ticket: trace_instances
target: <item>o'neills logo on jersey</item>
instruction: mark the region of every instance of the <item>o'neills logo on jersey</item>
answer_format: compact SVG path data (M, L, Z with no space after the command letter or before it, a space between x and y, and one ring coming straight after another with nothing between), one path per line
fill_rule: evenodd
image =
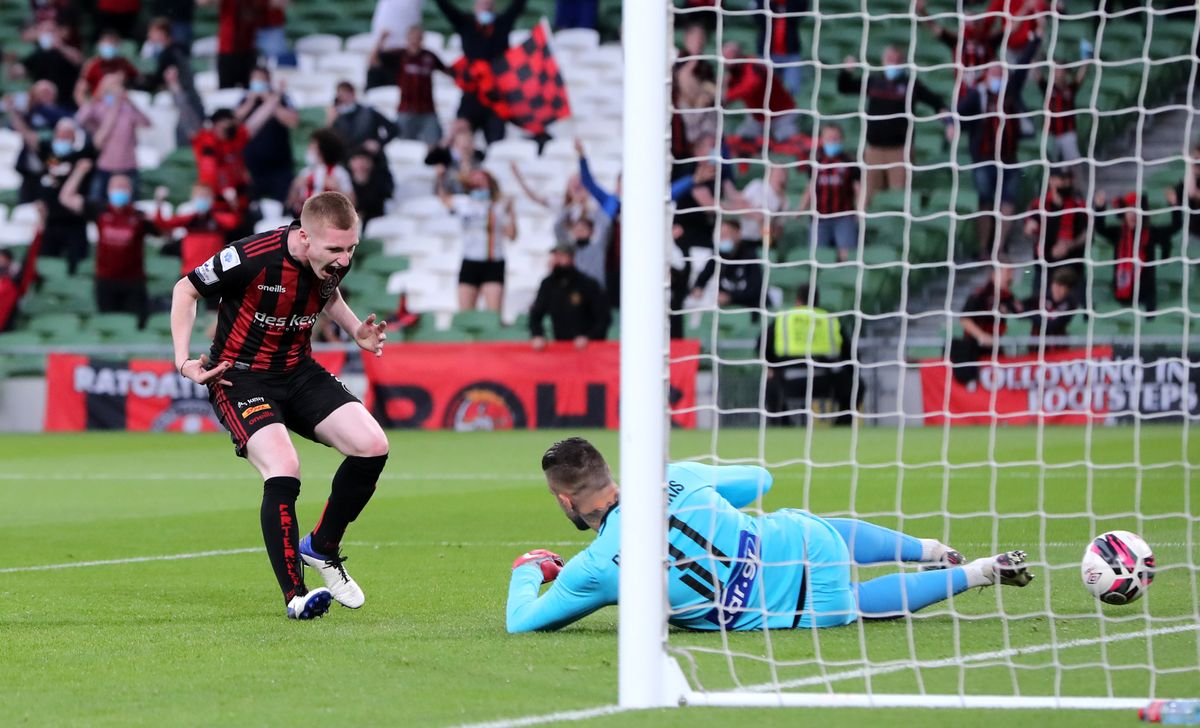
M287 289L281 285L273 285L259 284L257 288L262 291L267 292L283 294L287 292Z
M272 316L256 311L254 321L268 327L288 329L298 329L311 328L315 323L320 313L315 313L302 316L298 315L294 315L290 317L282 316Z

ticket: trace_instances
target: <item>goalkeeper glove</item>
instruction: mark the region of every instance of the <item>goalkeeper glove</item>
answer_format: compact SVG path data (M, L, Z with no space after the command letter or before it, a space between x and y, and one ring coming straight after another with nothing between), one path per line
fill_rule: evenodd
M513 562L513 571L524 564L535 564L540 567L543 577L543 584L554 581L566 563L560 555L544 549L537 549L524 553Z

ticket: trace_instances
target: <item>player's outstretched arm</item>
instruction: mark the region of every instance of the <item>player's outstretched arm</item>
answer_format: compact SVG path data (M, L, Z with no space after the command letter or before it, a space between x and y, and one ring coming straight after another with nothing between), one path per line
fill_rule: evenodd
M555 577L542 566L543 559L518 559L512 573L508 597L506 625L509 633L555 630L566 626L605 606L616 604L616 594L608 595L585 562L587 557L582 553L567 563ZM539 596L540 586L547 581L553 582L547 592Z
M716 466L692 462L674 463L671 467L689 471L700 483L713 485L719 494L737 508L741 508L751 504L771 489L773 482L773 476L764 467L749 465Z
M386 336L385 330L386 324L381 321L377 323L375 313L368 315L365 321L360 321L345 301L338 288L327 301L324 311L342 330L352 334L356 342L363 350L373 353L377 356L381 356Z
M208 360L207 356L203 355L195 359L190 358L190 338L196 315L197 304L201 296L199 292L188 278L184 277L174 286L171 310L171 327L176 367L181 375L195 382L206 385L215 380L221 385L230 386L229 382L221 376L231 366L230 362L221 362L211 369L205 370Z

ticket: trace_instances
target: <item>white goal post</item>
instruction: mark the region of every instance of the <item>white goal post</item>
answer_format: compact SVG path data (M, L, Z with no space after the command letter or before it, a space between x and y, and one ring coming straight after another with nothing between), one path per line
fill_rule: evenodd
M1153 675L1146 695L1114 691L1111 677L1090 695L1054 686L1048 695L1022 694L1015 676L1026 660L1047 659L1047 679L1058 681L1073 666L1060 655L1081 645L1098 648L1102 658L1079 666L1106 670L1106 657L1128 640L1143 639L1152 656L1154 640L1181 637L1197 640L1197 626L1165 621L1155 629L1106 631L1107 618L1097 611L1099 638L1073 641L1050 625L1045 644L1032 646L1010 640L1007 623L998 628L1003 634L1000 649L968 650L955 644L952 657L923 658L913 640L912 624L895 638L908 640L903 656L871 659L865 636L873 627L847 626L862 642L856 666L835 659L825 663L819 653L822 637L814 630L796 636L817 646L818 656L805 658L815 672L810 678L790 682L777 678L771 656L771 635L766 636L767 657L750 660L772 677L767 682L743 680L732 665L740 657L723 632L713 632L711 646L682 651L672 649L666 621L669 615L666 501L662 472L670 456L669 370L668 301L668 250L672 240L669 186L670 149L671 73L677 0L624 0L622 26L625 74L621 222L627 244L621 263L621 356L620 423L621 549L619 619L619 705L625 710L676 706L977 708L1070 709L1131 709L1142 707L1156 693ZM726 656L734 686L711 689L700 687L680 655ZM1186 457L1178 469L1186 474L1184 512L1167 514L1188 524L1179 547L1186 550L1188 563L1182 566L1189 578L1196 581L1194 531L1200 524L1186 493L1190 488L1191 466ZM1001 684L993 691L966 688L965 671L971 665L1001 667L1014 673L1012 684ZM925 689L920 671L959 670L958 692ZM1090 110L1099 125L1123 111L1145 112L1145 108L1102 109L1096 89L1088 98L1080 97L1079 107ZM918 374L906 368L904 347L918 342L905 342L909 314L901 313L899 354L893 349L901 383ZM950 258L939 262L948 270L951 281L960 273L953 257L955 224L964 225L975 215L951 210ZM917 690L877 686L876 680L903 670L916 672ZM935 263L912 264L903 260L902 301L908 298L909 274L935 270ZM905 465L902 461L886 463L898 467L895 513L902 525L908 515L901 504ZM971 170L951 169L955 196L971 190ZM1142 336L1143 315L1134 307L1134 352L1155 335ZM890 411L901 431L914 416L901 406L898 402ZM903 223L905 255L909 249L907 235L915 223L906 202ZM817 60L816 48L809 48L813 64L834 75L839 69L827 60ZM1084 344L1089 347L1103 338L1099 327L1088 324ZM954 326L948 323L943 334L926 348L950 345ZM716 2L716 7L737 5L731 14L748 16L751 0L741 3ZM861 0L858 20L865 24L873 20L869 0ZM1094 423L1087 421L1087 468L1089 480L1093 471L1090 439ZM1018 463L1039 470L1037 477L1047 477L1040 443L1036 463ZM1089 144L1080 139L1084 157L1091 160L1097 152L1094 133ZM874 271L860 271L855 285L860 299L866 295L865 277ZM1152 58L1148 47L1139 60L1149 66L1178 60ZM1049 167L1050 151L1043 139L1037 164ZM945 452L940 461L948 484L954 467ZM1190 589L1191 611L1200 619L1196 584ZM880 69L878 62L860 59L859 73ZM994 421L984 432L994 448L999 428ZM1052 623L1057 613L1047 590L1045 613ZM1095 528L1099 517L1094 513L1069 513L1070 517L1085 518ZM942 442L948 451L952 417L947 415ZM962 618L968 620L1005 615L1000 603L994 612ZM1143 118L1137 120L1136 154L1141 154ZM810 0L817 27L821 27L820 0ZM1182 409L1184 450L1188 441L1188 410ZM1133 427L1139 438L1144 417L1134 410ZM1186 309L1188 282L1182 289L1186 307L1178 313L1185 319L1195 315ZM1186 360L1188 347L1186 331L1177 357ZM721 31L718 23L714 61L719 64ZM1031 345L1040 357L1050 348L1044 341ZM866 686L860 690L840 690L846 681ZM877 58L879 48L869 48L864 38L861 50ZM857 132L847 137L847 148L861 143ZM1136 159L1138 188L1143 185L1143 170ZM1039 417L1035 436L1042 437L1045 422ZM1141 466L1136 443L1131 466ZM996 463L992 460L992 495L995 491ZM1095 170L1082 173L1094 187ZM1200 670L1200 654L1193 656L1192 669ZM959 617L954 616L953 639L958 637ZM1141 473L1137 474L1138 505L1141 501ZM1020 211L1003 219L1020 223ZM713 419L725 414L713 403ZM729 122L721 120L717 129L729 131ZM917 68L910 49L905 62ZM1179 255L1180 264L1193 263L1183 254ZM1182 672L1187 667L1170 667L1167 672ZM1090 480L1087 489L1089 504L1093 492ZM926 510L911 515L921 517L932 515ZM1189 89L1187 107L1191 113L1192 95ZM1186 161L1182 152L1170 161ZM995 254L992 263L1007 265ZM830 114L844 120L853 114ZM719 356L712 354L713 368L717 367ZM759 425L760 437L765 437L766 427ZM993 524L992 542L1000 527ZM1088 262L1088 277L1096 264ZM1194 84L1196 71L1194 67L1189 80ZM1056 567L1065 570L1062 557ZM723 72L717 71L719 89ZM1141 523L1141 515L1129 510ZM763 261L768 268L777 263Z

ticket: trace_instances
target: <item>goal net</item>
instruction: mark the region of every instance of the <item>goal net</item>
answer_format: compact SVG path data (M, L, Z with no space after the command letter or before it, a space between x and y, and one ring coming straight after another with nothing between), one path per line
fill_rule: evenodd
M1200 212L1193 161L1197 32L1195 9L1186 3L1052 0L758 0L734 3L674 0L665 7L625 3L626 88L624 229L651 239L661 231L665 251L625 252L623 286L621 702L625 705L795 705L1128 708L1154 698L1197 697L1200 665L1199 494L1192 474L1200 455L1189 429L1199 411L1195 312L1200 310L1191 231ZM735 629L738 624L786 624L760 582L785 566L761 553L681 555L668 542L661 464L681 460L764 466L774 480L745 511L757 517L791 507L829 518L859 519L948 545L970 560L1020 548L1036 578L1025 587L972 588L921 609L829 628ZM1144 598L1124 606L1102 605L1081 583L1080 559L1094 536L1116 528L1141 534L1155 552L1158 575ZM697 431L668 430L664 379L668 336L700 340ZM675 570L711 576L704 590L717 617L707 632L667 628L676 611L665 588ZM918 569L893 557L849 566L854 585ZM809 615L828 584L806 582Z

